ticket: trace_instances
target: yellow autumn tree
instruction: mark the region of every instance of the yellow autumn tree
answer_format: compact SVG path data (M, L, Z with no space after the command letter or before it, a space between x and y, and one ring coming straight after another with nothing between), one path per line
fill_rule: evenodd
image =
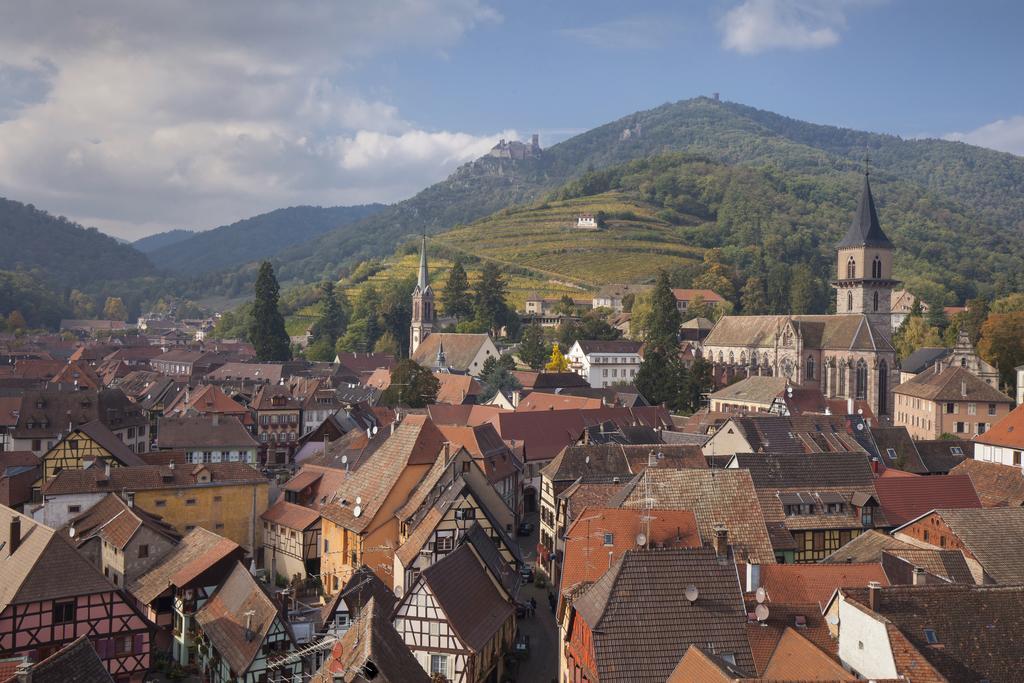
M551 372L567 372L569 368L569 363L562 352L560 350L557 341L553 346L551 357L545 368L546 371Z

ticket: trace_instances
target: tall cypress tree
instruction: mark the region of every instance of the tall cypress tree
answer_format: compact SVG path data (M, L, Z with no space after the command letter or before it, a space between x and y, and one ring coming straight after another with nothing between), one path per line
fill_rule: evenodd
M667 353L676 353L678 349L678 335L681 322L681 315L677 307L675 297L671 289L667 272L661 270L651 298L651 311L648 322L645 344L648 349L655 348L659 351Z
M250 341L255 348L257 359L264 361L286 361L291 359L290 339L286 331L283 317L279 309L279 286L270 263L266 260L261 264L255 286L255 299L249 333Z
M508 305L506 301L507 283L503 277L500 268L492 262L487 262L483 267L479 281L476 288L475 309L476 320L494 333L505 323L508 315Z
M456 260L449 272L447 280L441 292L440 300L445 314L463 320L469 319L473 314L473 305L468 278L465 270L460 260Z

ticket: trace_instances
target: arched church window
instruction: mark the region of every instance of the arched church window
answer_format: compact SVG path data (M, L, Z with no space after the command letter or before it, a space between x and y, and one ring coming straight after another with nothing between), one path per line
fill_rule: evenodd
M845 396L847 392L847 366L845 362L839 365L838 374L838 396Z
M729 357L729 364L732 365L734 364L735 360L734 352L730 350Z
M856 269L855 260L852 256L848 259L847 266L847 279L855 279L856 275Z
M724 355L722 351L718 351L718 363L720 364L724 362Z
M853 311L853 295L852 291L847 293L847 310L849 311Z
M855 398L860 399L867 399L867 383L868 379L867 372L867 366L864 360L862 359L857 362L856 368L855 385Z
M813 356L808 356L806 363L806 379L811 380L815 379L815 362Z
M872 266L872 277L875 279L881 279L882 275L882 264L880 258L876 256L874 259Z
M873 295L873 311L876 312L879 310L879 294L876 290Z
M745 351L741 351L740 354L739 359L741 367L742 366L746 366L746 358Z

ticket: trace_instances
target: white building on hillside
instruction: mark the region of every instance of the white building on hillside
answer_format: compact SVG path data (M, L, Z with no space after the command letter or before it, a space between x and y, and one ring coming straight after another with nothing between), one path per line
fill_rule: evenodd
M591 340L577 340L566 355L570 365L570 369L586 379L592 388L608 387L618 383L630 383L634 381L642 360L640 353L642 342L627 340L597 341Z

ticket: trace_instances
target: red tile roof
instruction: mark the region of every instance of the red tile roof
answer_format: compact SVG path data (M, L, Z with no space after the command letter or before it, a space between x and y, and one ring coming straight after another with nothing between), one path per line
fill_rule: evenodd
M601 408L604 402L599 398L591 398L561 394L554 394L535 391L522 398L516 409L516 412L523 412L544 410L587 409Z
M284 526L290 529L303 530L314 524L321 518L317 511L286 501L282 498L262 514L261 518L265 521Z
M966 459L950 471L950 475L965 475L969 476L982 502L985 507L1019 506L1024 505L1024 473L1020 467L970 459Z
M938 476L882 477L875 481L875 488L881 508L890 525L900 526L934 509L941 508L981 508L982 504L969 476L960 475Z
M976 442L990 445L1001 446L1013 449L1024 449L1024 404L1017 407L993 425L984 433L974 438Z
M762 565L760 569L761 584L768 594L769 608L776 602L788 604L813 604L818 606L819 611L824 608L838 587L865 587L872 581L877 581L887 587L889 583L880 563L836 564L782 564Z

